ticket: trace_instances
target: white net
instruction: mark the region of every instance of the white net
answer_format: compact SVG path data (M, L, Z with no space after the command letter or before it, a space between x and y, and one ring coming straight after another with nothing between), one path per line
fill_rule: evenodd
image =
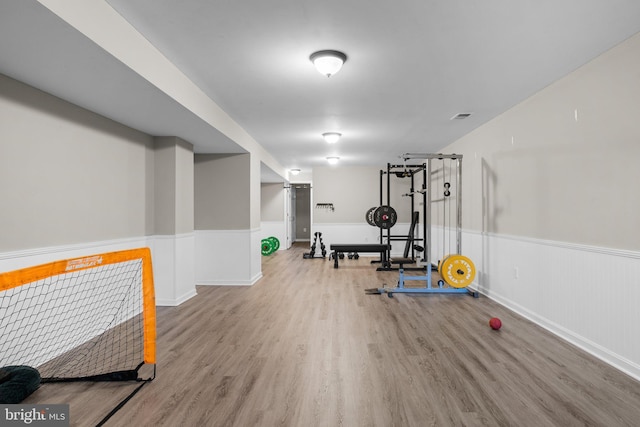
M137 369L145 362L145 331L149 332L149 325L145 326L145 317L149 320L150 309L155 320L154 308L145 307L143 280L143 259L137 259L115 262L106 262L102 256L68 260L64 272L15 286L8 282L29 276L29 269L23 270L22 274L7 273L0 291L0 366L25 365L37 367L44 381L89 379L102 380L135 379Z

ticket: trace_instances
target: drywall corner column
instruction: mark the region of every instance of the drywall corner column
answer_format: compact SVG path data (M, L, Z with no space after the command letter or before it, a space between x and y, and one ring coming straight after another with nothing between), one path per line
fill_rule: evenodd
M234 285L251 285L261 277L259 244L260 186L252 160L251 155L247 154L195 154L195 183L196 279L197 284ZM256 201L251 199L257 186L258 197ZM258 184L251 184L254 179L258 180ZM257 222L257 226L252 225Z
M250 206L250 245L247 255L250 259L250 276L254 282L262 277L261 266L262 261L261 248L261 172L262 169L260 156L252 152L250 156L250 198L249 202Z
M194 271L195 262L194 253L195 247L194 224L194 162L193 145L176 137L156 137L154 141L154 221L155 229L152 246L157 305L177 305L196 295Z

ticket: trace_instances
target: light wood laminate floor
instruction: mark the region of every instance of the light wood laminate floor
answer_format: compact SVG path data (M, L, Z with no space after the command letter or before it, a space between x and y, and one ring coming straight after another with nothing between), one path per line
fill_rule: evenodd
M108 421L107 426L521 426L640 426L640 383L484 297L476 299L466 295L366 295L364 289L397 283L397 272L376 272L368 257L341 261L339 269L333 269L333 262L321 259L305 260L301 256L309 247L298 246L263 258L263 278L252 287L199 286L197 296L177 307L158 308L158 376ZM26 401L30 403L70 403L72 425L93 426L136 386L136 384L45 384ZM499 331L490 330L487 320L494 316L502 318L503 328Z

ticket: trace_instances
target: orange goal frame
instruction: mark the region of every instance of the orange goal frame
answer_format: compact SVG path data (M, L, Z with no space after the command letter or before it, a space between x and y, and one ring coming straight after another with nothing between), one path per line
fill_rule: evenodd
M0 273L0 292L4 291L53 276L91 268L99 266L142 259L142 299L144 354L144 363L151 364L156 364L156 316L155 295L150 248L139 248L137 249L125 250L62 260L8 272Z

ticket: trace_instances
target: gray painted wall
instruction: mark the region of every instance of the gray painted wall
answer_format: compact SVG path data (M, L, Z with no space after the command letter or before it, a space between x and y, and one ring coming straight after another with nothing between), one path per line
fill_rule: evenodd
M631 250L640 250L640 230L638 226L640 169L637 164L640 159L640 54L640 35L637 35L543 90L450 146L446 150L465 154L463 219L465 228L495 233Z
M246 230L251 228L250 171L250 154L242 154L220 155L214 154L196 154L194 174L195 178L195 230ZM256 203L255 209L259 211L260 204Z
M640 180L640 169L637 164L640 157L640 85L637 80L640 73L640 34L627 41L540 92L446 148L441 152L463 154L463 228L488 232L631 250L640 250L640 230L637 226L637 214L640 210L640 193L634 188ZM367 209L378 204L379 170L387 165L368 168L346 167L314 167L314 202L334 202L335 212L314 209L314 223L349 223L362 222ZM398 212L400 222L409 222L406 198L399 198L409 186L392 178L392 205Z
M154 206L155 234L170 235L192 232L194 228L194 164L193 145L177 137L159 137L154 139L155 156L154 169L155 183Z
M0 212L0 251L7 251L148 235L153 233L153 149L151 137L66 102L0 74L0 198L2 205Z
M640 246L636 218L640 203L640 194L633 187L640 178L636 163L640 155L640 128L636 119L640 112L640 85L636 84L640 68L640 36L636 36L451 145L442 151L464 153L464 227L469 229L635 250ZM0 214L0 249L4 251L151 234L155 232L154 197L153 138L116 123L6 77L0 75L0 200L4 201ZM195 227L199 229L248 229L254 221L250 205L252 165L249 154L233 156L196 155L195 189L210 197L196 198ZM314 211L315 222L361 222L367 209L378 204L378 172L380 168L315 168L314 173L314 201L335 203L336 212ZM189 230L187 219L179 221L181 230ZM158 231L164 219L159 218Z
M313 191L314 203L333 203L335 211L320 209L314 209L314 223L360 223L365 222L365 215L369 208L380 206L380 170L387 171L387 164L374 167L318 167L313 169L314 180ZM398 215L398 222L411 222L411 208L410 200L402 195L410 192L410 180L406 178L402 179L392 176L390 180L390 205L395 209ZM387 176L386 173L383 177L383 200L387 203ZM415 181L415 188L421 187L422 180L420 175ZM416 198L415 209L422 210Z
M261 221L284 221L284 203L285 191L282 183L263 183L261 186Z

